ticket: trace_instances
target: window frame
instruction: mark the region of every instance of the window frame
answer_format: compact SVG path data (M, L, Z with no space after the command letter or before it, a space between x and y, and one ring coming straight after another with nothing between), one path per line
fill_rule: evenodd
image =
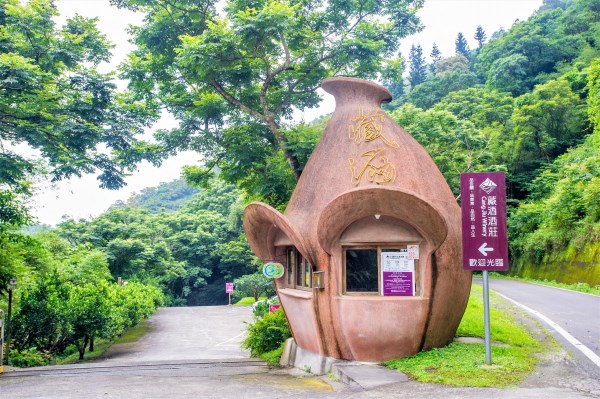
M287 270L285 283L287 288L299 289L301 290L310 291L313 289L312 284L312 275L314 270L312 264L305 258L302 255L294 246L288 246L286 249L286 264ZM289 262L291 258L294 262ZM289 263L293 263L291 268Z
M378 296L383 297L382 277L381 268L381 252L387 249L398 250L406 250L408 245L421 244L417 242L416 243L408 242L406 243L365 244L350 244L341 246L341 250L342 254L341 259L341 294L349 296ZM373 249L377 250L377 272L378 290L376 291L367 292L347 291L346 255L347 250L373 250ZM422 296L420 285L421 280L420 259L415 259L415 274L414 278L415 290L415 296L395 296L392 298L413 298ZM389 296L386 298L391 298L393 296Z

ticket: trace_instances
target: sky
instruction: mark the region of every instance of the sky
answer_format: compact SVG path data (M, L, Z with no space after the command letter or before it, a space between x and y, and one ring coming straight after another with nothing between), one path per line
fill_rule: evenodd
M116 191L100 189L95 175L88 175L52 184L48 182L39 182L32 204L33 208L32 213L41 224L55 225L60 222L63 216L72 217L76 219L97 217L118 200L125 201L134 193L139 193L143 188L155 186L179 178L182 165L200 164L199 155L187 152L168 159L158 169L146 163L139 164L137 171L126 179L127 187ZM477 26L481 25L489 37L500 28L509 29L516 20L525 20L541 6L543 0L425 0L425 5L418 13L426 29L401 41L402 54L407 55L412 44L421 44L424 55L428 56L435 41L445 58L454 54L454 42L458 33L462 31L472 49L476 47L476 42L473 36ZM62 24L66 18L77 14L87 17L98 17L98 28L116 45L111 63L100 68L104 73L113 70L126 58L126 54L135 48L128 41L129 37L126 31L128 24L141 24L142 16L126 10L120 10L110 6L109 0L56 0L60 15L57 23ZM322 93L323 101L318 109L298 113L297 119L308 121L333 111L335 106L332 96ZM167 115L146 134L151 135L153 130L175 126L176 121ZM123 88L124 83L118 85Z

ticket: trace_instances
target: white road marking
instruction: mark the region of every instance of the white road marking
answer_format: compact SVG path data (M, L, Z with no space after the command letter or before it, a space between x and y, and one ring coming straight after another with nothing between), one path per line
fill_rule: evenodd
M246 332L244 331L236 336L231 338L216 345L215 345L216 347L223 346L229 342L236 340L242 336L246 334ZM237 342L235 345L227 345L230 346L238 346Z
M544 315L512 299L506 296L495 291L495 295L496 294L504 298L523 309L537 317L549 325L569 342L579 350L597 366L600 367L600 357L578 340L556 323Z

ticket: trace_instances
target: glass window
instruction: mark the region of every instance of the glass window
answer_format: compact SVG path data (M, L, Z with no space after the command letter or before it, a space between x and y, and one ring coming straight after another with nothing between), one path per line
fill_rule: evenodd
M312 287L312 265L305 259L302 256L295 247L291 247L287 249L287 260L286 283L288 287L297 288L308 289Z
M304 279L305 281L304 286L308 288L312 288L312 273L311 266L308 261L304 260L303 259L304 267Z
M292 248L288 248L287 251L287 263L286 278L286 282L288 286L293 286L294 284L294 275L296 267L296 257L295 250Z
M376 248L374 249L347 249L345 254L346 262L346 292L379 292L378 263L378 252Z
M296 286L303 286L303 266L302 268L303 260L301 255L298 251L297 254L297 260L296 265L297 263L296 274Z
M344 258L343 263L344 271L343 269L344 282L343 293L354 294L379 294L389 296L393 294L385 294L382 285L385 284L388 290L393 289L400 289L395 286L403 281L389 280L398 276L386 274L386 280L382 283L382 254L397 253L403 253L407 255L406 245L396 245L392 246L382 245L375 245L371 247L344 247L343 252ZM405 279L408 278L412 279L413 287L413 295L419 295L419 283L420 279L418 265L418 260L410 260L404 263L399 259L397 262L399 268L401 263L406 267L410 268L409 262L414 262L414 271L401 277ZM407 257L400 255L401 259Z

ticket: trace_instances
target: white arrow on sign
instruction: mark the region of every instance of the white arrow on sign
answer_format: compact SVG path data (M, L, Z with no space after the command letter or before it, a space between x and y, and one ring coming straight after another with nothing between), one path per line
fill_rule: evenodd
M478 249L480 253L481 253L485 256L489 255L488 254L488 252L490 252L494 250L494 248L488 247L487 248L487 243L483 243Z

